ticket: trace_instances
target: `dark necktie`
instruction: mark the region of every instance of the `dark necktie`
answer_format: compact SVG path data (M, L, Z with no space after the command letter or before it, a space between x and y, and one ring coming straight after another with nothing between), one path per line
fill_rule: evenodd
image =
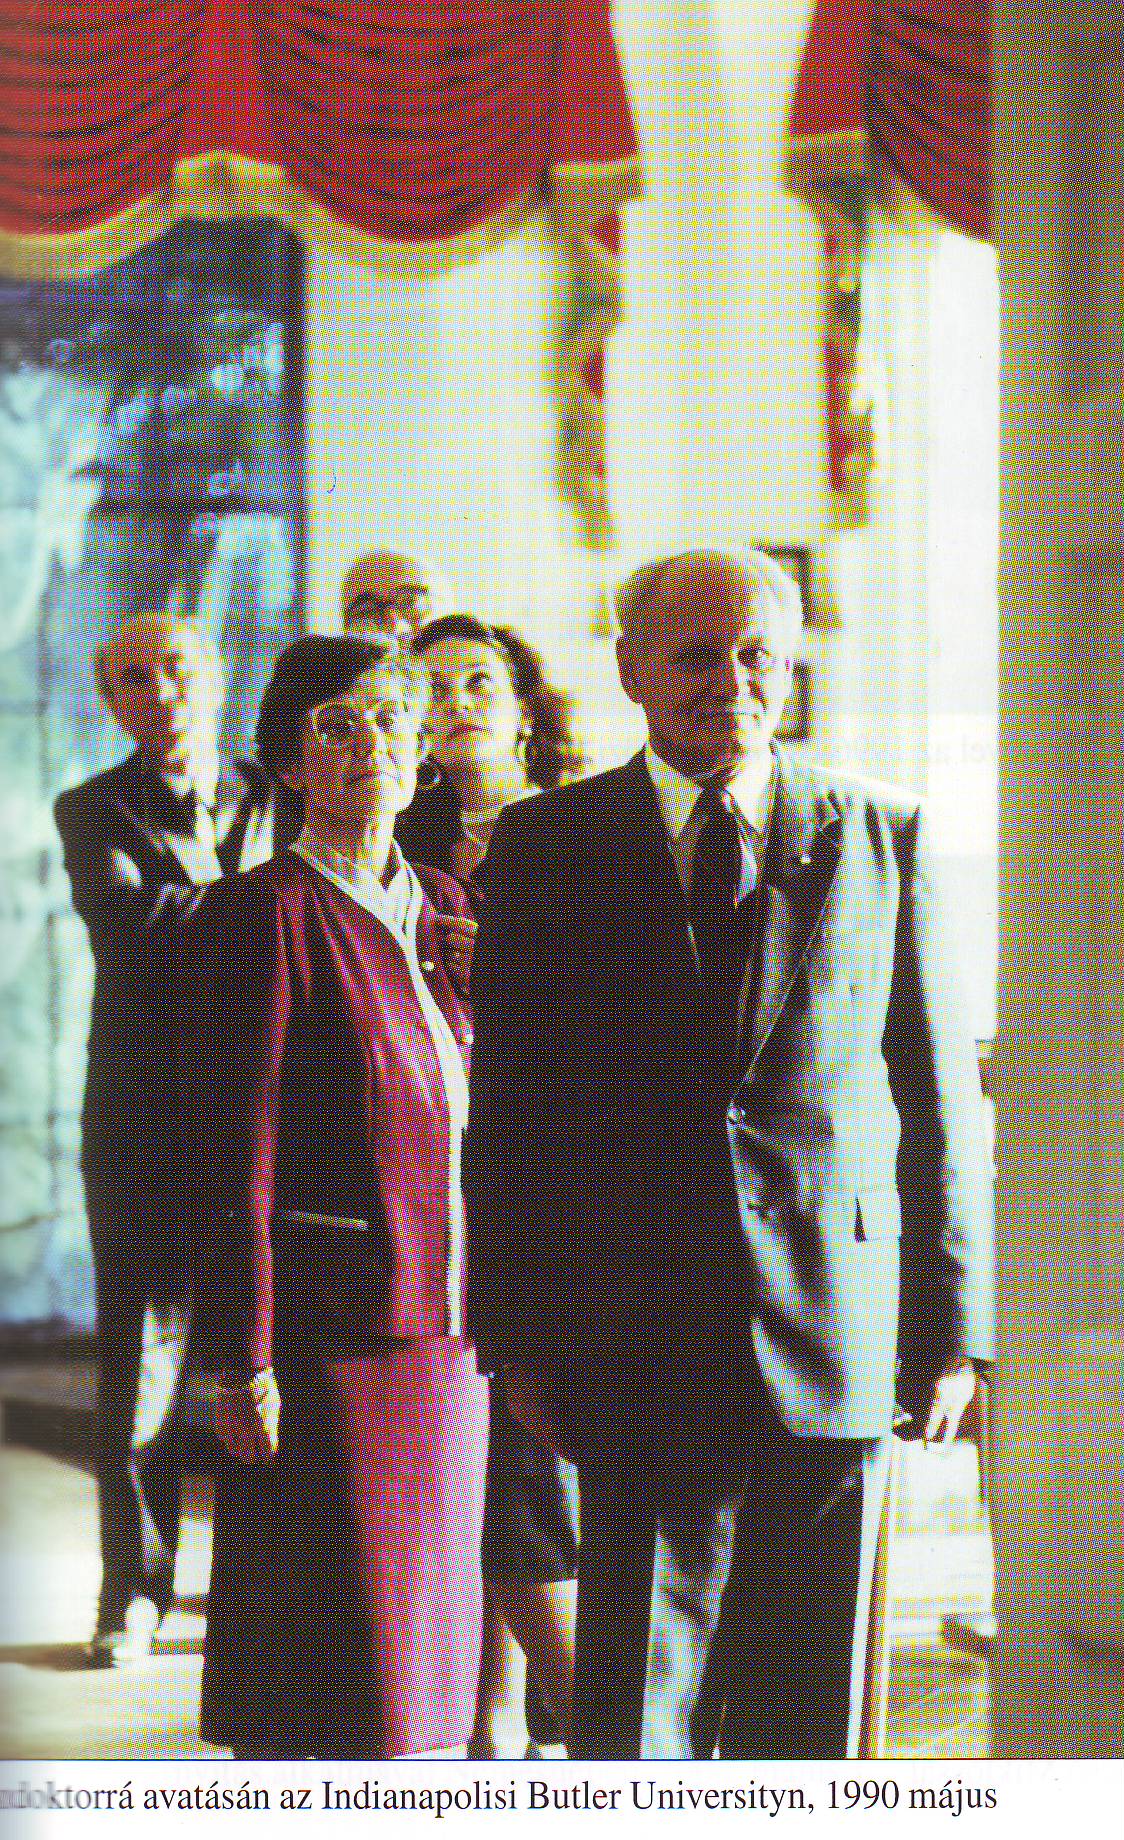
M740 996L751 940L752 895L758 874L753 849L744 841L728 796L710 784L702 788L698 809L705 814L693 855L690 891L690 912L705 996L724 1062L733 1058L737 1040Z
M161 778L158 792L150 808L166 834L193 840L203 854L200 860L215 853L217 845L216 811L204 802L193 786L188 785L183 791L175 790Z
M165 831L180 836L191 837L195 834L199 800L194 788L188 785L182 792L175 789L161 777L156 783L155 789L150 801L150 808L156 820Z

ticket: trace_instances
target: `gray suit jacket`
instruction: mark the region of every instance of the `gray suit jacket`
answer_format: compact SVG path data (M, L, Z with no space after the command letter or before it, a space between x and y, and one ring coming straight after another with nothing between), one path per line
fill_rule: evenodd
M694 1384L701 1373L758 1373L781 1420L797 1436L875 1436L889 1428L895 1395L914 1408L951 1354L991 1355L991 1183L974 1047L960 1018L927 850L923 809L909 796L798 765L779 751L776 799L760 894L758 941L747 976L739 1072L725 1085L708 1039L686 907L642 755L620 769L513 806L499 821L487 862L489 902L475 950L472 1102L466 1155L470 1323L488 1358L524 1361L551 1374L576 1447L583 1425L629 1416L657 1369L680 1375L664 1399L674 1416L714 1410L714 1389Z

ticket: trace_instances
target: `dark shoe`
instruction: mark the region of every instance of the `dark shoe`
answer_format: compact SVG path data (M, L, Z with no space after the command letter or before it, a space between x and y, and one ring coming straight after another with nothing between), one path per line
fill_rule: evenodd
M557 1721L547 1707L530 1669L528 1669L524 1703L527 1726L530 1738L535 1745L541 1747L553 1747L561 1743Z
M120 1625L98 1630L89 1644L87 1653L88 1665L95 1668L114 1668L127 1666L150 1658L161 1619L159 1608L150 1598L135 1597L127 1607Z

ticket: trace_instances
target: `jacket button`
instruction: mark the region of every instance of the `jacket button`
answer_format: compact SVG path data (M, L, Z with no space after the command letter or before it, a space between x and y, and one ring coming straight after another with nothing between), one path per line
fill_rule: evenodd
M424 974L432 974L435 970L435 961L426 959L420 962L420 968Z

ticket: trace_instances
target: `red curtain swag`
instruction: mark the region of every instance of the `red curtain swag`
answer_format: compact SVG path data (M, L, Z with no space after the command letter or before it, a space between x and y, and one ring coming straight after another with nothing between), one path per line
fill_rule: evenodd
M637 142L605 0L254 0L0 0L0 270L45 278L81 273L119 259L185 216L273 215L306 236L326 236L351 254L415 272L444 268L503 236L530 208L547 208L570 264L572 308L564 317L556 370L561 418L560 469L590 542L608 541L601 410L601 350L620 308L615 211L641 190Z
M790 112L785 152L786 181L822 218L825 249L825 321L824 354L830 487L837 522L849 527L866 522L876 464L876 424L881 417L861 339L861 260L868 207L882 173L894 173L945 221L974 236L987 237L990 221L991 65L991 0L819 0L805 45Z
M945 221L964 232L985 240L990 234L992 0L882 0L874 9L869 107L869 131L880 158Z

